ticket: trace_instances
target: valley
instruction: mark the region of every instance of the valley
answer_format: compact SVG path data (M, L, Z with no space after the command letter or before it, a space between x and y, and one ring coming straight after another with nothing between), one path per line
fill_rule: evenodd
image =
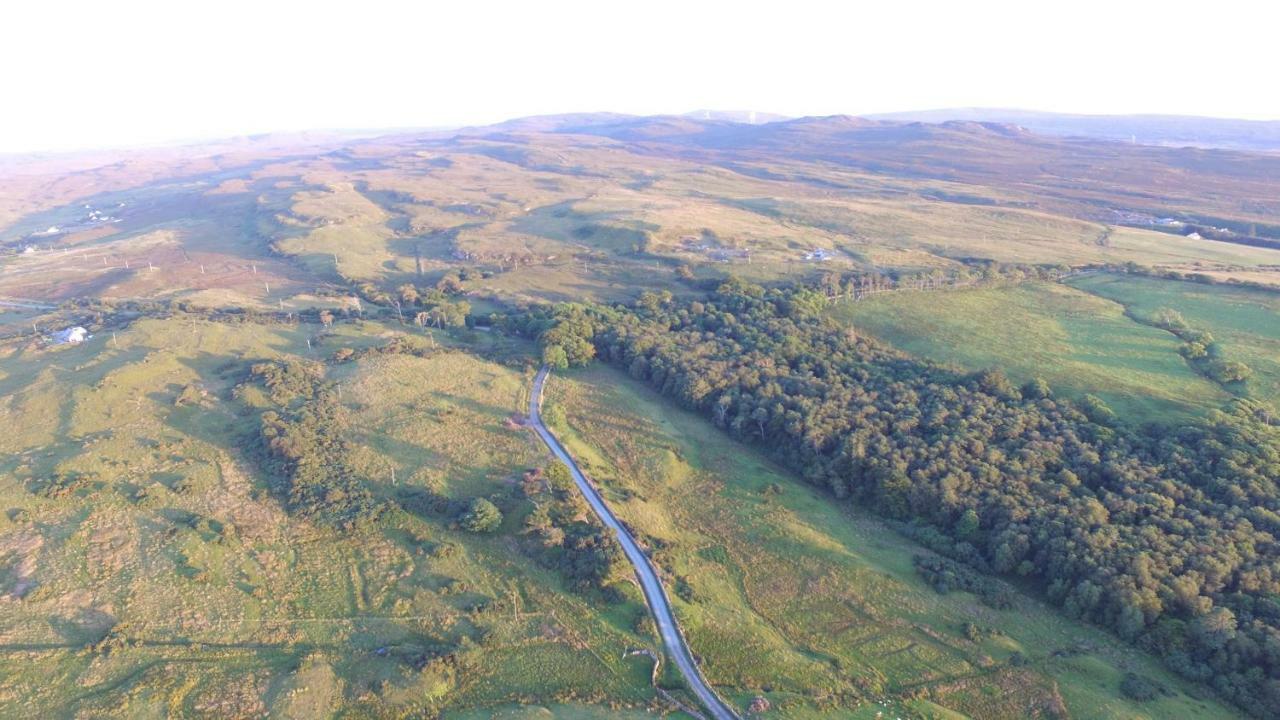
M0 715L42 717L478 717L1005 718L1264 718L1280 699L1275 551L1280 345L1280 250L1125 224L1126 213L1212 219L1271 238L1280 223L1280 159L1240 149L1174 148L1051 136L990 122L903 122L834 116L750 124L719 117L601 115L537 117L464 130L283 138L0 162L0 568Z

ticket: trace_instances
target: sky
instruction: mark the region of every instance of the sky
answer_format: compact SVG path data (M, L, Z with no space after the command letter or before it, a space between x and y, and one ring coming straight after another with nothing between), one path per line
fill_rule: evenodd
M1262 0L1195 2L1137 0L885 2L787 0L773 3L657 0L384 2L139 0L8 2L0 27L0 153L147 145L266 132L315 129L436 127L482 124L525 115L570 112L678 113L703 108L764 111L792 115L857 114L974 106L1101 114L1162 113L1280 120L1272 43L1280 9Z

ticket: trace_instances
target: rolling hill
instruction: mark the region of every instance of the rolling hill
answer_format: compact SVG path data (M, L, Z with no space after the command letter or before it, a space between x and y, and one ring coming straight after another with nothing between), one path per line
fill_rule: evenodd
M1041 134L1078 137L1160 146L1216 148L1268 152L1280 151L1280 121L1266 121L1168 115L1083 115L994 108L954 108L923 111L880 114L869 116L888 121L938 123L950 121L965 121L1015 124Z
M724 343L704 384L681 385L666 364L603 362L555 373L545 417L651 556L706 677L729 702L760 717L1228 718L1259 679L1242 672L1215 686L1201 657L1170 669L1157 658L1228 633L1192 613L1236 572L1239 592L1213 595L1240 618L1219 664L1256 654L1270 606L1248 594L1270 585L1272 510L1197 504L1205 523L1176 516L1158 529L1181 544L1185 528L1232 526L1253 534L1183 574L1210 588L1192 598L1144 578L1141 599L1158 627L1113 634L1099 584L1051 585L1028 556L999 577L949 564L946 553L1007 571L977 556L1004 515L971 519L959 505L979 496L997 507L1001 493L959 491L964 462L945 482L956 515L937 527L877 503L885 487L901 495L917 475L892 467L865 498L791 461L821 447L831 470L854 465L818 427L783 458L763 439L802 432L809 418L739 393L737 418L688 412L730 373L745 386L769 373L760 398L829 398L816 351L778 340L771 355L734 368L763 325L724 309L769 298L769 327L796 327L846 353L849 397L873 376L885 389L857 412L891 438L938 438L954 424L978 434L950 446L997 489L1004 468L1039 472L1035 498L1071 503L1128 530L1147 511L1178 512L1149 457L1140 498L1126 496L1116 468L1131 447L1164 449L1244 406L1263 424L1276 397L1275 324L1280 250L1246 241L1280 237L1280 156L1229 148L1160 147L1049 132L985 116L932 121L700 112L651 118L598 112L522 118L484 127L362 135L270 136L172 148L0 159L0 411L10 428L0 445L0 715L135 717L160 706L179 716L680 717L696 701L667 663L628 570L523 422L531 378L561 328L576 362L624 347L617 322L574 344L585 318L630 318L654 336L639 352L682 341L693 359ZM1210 379L1181 336L1151 322L1173 312L1216 337L1212 356L1252 366L1247 381ZM1178 454L1169 466L1233 503L1265 482L1232 487ZM1030 449L1055 432L1071 436L1070 471L1042 467ZM1078 539L1105 549L1110 526L1101 520ZM912 408L910 377L930 394L925 413ZM1166 429L1167 444L1137 442L1149 425ZM81 326L87 340L61 344L59 330ZM833 427L855 416L831 411Z

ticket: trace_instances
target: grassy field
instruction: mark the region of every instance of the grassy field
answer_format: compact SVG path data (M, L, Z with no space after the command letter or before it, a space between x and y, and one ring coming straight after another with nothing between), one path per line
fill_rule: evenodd
M1165 307L1179 312L1192 327L1209 331L1218 342L1225 360L1244 362L1254 373L1245 384L1245 393L1280 408L1280 312L1280 293L1218 285L1214 286L1133 276L1093 275L1072 279L1071 284L1076 288L1124 305L1139 317L1147 317Z
M1118 644L1103 633L1064 619L1035 600L1023 597L1013 611L992 610L967 593L939 595L916 577L910 560L920 549L861 512L841 510L750 449L732 442L699 417L674 409L646 387L609 368L597 367L554 378L548 388L548 418L564 417L558 429L587 472L602 485L617 514L643 537L677 589L673 603L709 680L744 705L756 694L770 699L776 717L950 717L1005 718L1052 717L1060 710L1079 718L1230 718L1234 714L1212 701L1195 699L1152 659ZM1126 670L1156 678L1168 690L1159 700L1138 706L1120 698L1117 685ZM964 630L966 623L985 630L971 637ZM1009 662L1016 651L1028 659L1024 665Z
M0 357L0 409L12 430L0 438L0 625L0 716L141 717L165 707L169 714L192 717L321 717L339 713L390 717L519 703L577 702L646 709L653 700L647 658L622 659L624 649L653 645L634 631L635 600L602 613L512 548L524 506L510 498L519 473L546 460L535 439L506 420L525 405L528 375L452 348L428 357L374 356L330 370L352 417L357 451L350 461L376 495L389 497L406 486L422 486L454 498L495 497L512 510L502 533L483 537L453 529L448 519L396 511L373 527L342 534L293 516L265 489L263 477L243 448L252 419L231 392L250 361L274 358L320 359L338 348L381 345L398 332L375 323L339 324L323 339L318 326L219 325L195 318L140 320L115 338L55 349L11 342ZM447 647L451 658L417 668L406 659L431 647ZM199 404L178 406L176 398L185 387L199 387ZM437 331L445 346L466 344Z
M1120 416L1140 421L1187 417L1221 406L1230 396L1216 385L1196 373L1178 353L1180 342L1169 333L1141 324L1126 316L1122 305L1075 288L1053 283L1031 283L990 288L936 292L898 292L833 306L831 316L912 354L969 370L999 367L1020 383L1039 376L1058 391L1076 397L1090 392L1104 399Z
M391 498L406 487L420 487L450 498L491 497L508 512L501 531L484 537L453 528L447 518L396 511L374 526L342 534L290 515L268 490L244 444L251 396L232 396L248 362L273 358L322 359L340 348L378 347L402 333L378 322L338 323L328 335L315 326L230 325L178 317L139 320L116 337L58 349L11 341L4 349L0 394L11 429L0 442L6 460L0 467L0 593L0 715L134 717L155 706L192 718L273 714L309 718L336 712L384 716L444 711L446 717L582 718L661 714L649 682L650 660L623 653L656 642L636 621L644 612L635 592L617 604L590 603L518 551L517 534L530 505L516 492L521 472L547 462L544 450L510 419L527 405L529 373L477 358L470 350L498 351L502 341L485 333L435 334L442 348L426 357L375 354L327 369L351 417L352 466L375 495ZM1223 717L1213 703L1192 701L1148 660L1027 600L1015 611L992 611L966 595L939 596L915 578L910 562L914 547L864 515L843 513L772 465L608 368L599 368L552 381L550 403L568 416L567 441L666 569L682 621L710 679L743 707L765 696L777 717L1029 717L1063 705L1077 717ZM1114 688L1126 669L1155 677L1171 691L1155 704L1136 708L1118 699ZM429 647L448 647L450 659L416 667L405 659ZM188 386L200 389L196 406L175 402ZM1030 658L1026 666L1009 663L1014 651ZM966 637L965 622L984 630Z

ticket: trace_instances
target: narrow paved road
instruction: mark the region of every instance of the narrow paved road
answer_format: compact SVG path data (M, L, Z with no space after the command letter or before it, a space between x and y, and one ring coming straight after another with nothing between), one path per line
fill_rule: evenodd
M597 490L586 478L570 455L543 423L540 414L543 388L550 369L544 366L535 378L530 405L530 422L553 454L568 467L576 484L600 520L614 532L628 559L634 567L651 612L656 621L663 642L669 655L698 699L715 720L738 720L738 716L712 689L702 676L678 627L664 589L652 565L629 532L612 513Z

